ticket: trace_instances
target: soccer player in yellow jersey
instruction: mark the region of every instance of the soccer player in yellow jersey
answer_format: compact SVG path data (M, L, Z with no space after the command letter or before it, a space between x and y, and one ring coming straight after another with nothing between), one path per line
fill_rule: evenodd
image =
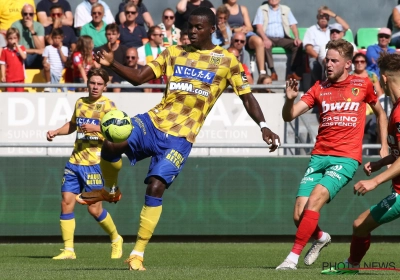
M77 131L75 145L71 156L65 167L61 188L62 196L60 222L62 236L64 243L64 248L60 254L52 259L76 259L74 248L74 242L75 218L74 216L75 196L84 190L89 191L103 188L103 181L99 164L100 160L100 152L104 139L100 130L100 123L101 119L108 111L116 109L114 102L102 95L103 92L109 79L108 73L103 69L91 69L88 74L88 81L89 97L78 98L71 120L58 129L47 131L47 140L52 141L57 135L67 135ZM112 243L112 249L111 258L116 259L122 257L122 249L123 239L118 233L115 225L110 215L106 210L102 208L102 202L97 202L87 207L89 212L109 235Z
M105 141L102 148L100 164L105 182L105 188L99 191L85 192L77 196L77 202L89 204L104 200L112 202L118 201L121 193L117 187L117 176L122 164L121 154L125 153L129 159L132 165L146 157L151 157L149 171L144 181L147 186L145 202L140 215L140 223L135 247L126 261L129 265L129 270L146 270L143 266L143 259L145 248L149 241L159 220L162 210L162 197L165 189L169 187L182 169L188 157L195 139L203 124L206 117L221 94L230 85L241 99L248 113L256 123L260 125L263 140L269 144L271 153L280 145L279 137L268 128L258 103L252 94L243 69L235 56L218 46L214 46L211 41L211 36L215 29L215 15L210 8L199 7L189 16L189 37L192 44L185 46L171 46L161 53L156 59L140 69L133 69L122 65L114 61L112 53L103 52L96 54L96 60L104 66L109 67L128 81L135 85L141 84L164 75L167 77L168 83L161 102L145 114L140 114L132 118L133 130L127 141L118 144Z

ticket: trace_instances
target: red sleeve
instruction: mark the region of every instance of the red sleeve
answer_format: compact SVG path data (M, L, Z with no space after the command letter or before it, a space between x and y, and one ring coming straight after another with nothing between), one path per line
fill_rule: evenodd
M314 107L315 104L316 94L319 91L320 87L320 82L318 81L302 96L300 100L306 103L309 107L310 108Z
M75 66L80 65L84 62L82 62L82 57L80 53L78 52L74 52L72 58L74 67Z
M247 76L251 76L251 74L248 68L245 64L242 64L244 71L246 75Z
M3 49L3 50L0 57L0 61L5 62L5 52L6 54L5 49Z
M369 79L370 78L366 78L366 94L365 101L366 103L374 105L378 100L378 98L374 87L372 83Z

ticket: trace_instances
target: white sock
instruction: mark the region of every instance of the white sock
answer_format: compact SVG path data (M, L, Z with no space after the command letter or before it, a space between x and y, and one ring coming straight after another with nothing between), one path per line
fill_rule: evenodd
M140 252L133 250L130 254L130 256L135 255L139 256L143 258L144 254L144 252Z
M117 238L111 241L113 243L118 241L119 239L120 241L121 236L118 236Z
M74 248L66 247L65 246L64 250L68 250L72 252L74 252Z
M319 239L316 241L323 242L326 240L327 236L326 232L323 232L323 233L320 239Z
M286 259L290 260L291 261L297 265L298 263L299 255L296 254L292 252L291 251L289 255L288 255Z

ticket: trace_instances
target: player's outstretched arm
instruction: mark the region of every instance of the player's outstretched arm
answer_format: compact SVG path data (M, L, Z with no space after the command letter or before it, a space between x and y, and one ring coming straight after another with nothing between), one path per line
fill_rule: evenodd
M387 138L388 134L387 129L388 125L388 121L386 113L382 107L379 101L374 104L370 104L371 107L373 111L376 116L378 128L378 132L381 145L380 155L382 159L383 158L386 157L389 153L389 148L387 142Z
M111 69L129 82L136 86L147 82L151 80L156 78L153 70L149 66L145 66L139 69L135 69L123 65L114 60L113 52L107 52L104 50L102 50L93 55L95 61L103 66L112 68Z
M65 123L63 126L58 129L54 130L51 130L47 132L47 139L48 141L52 141L57 135L68 135L76 131L76 123L74 123L70 121L70 122Z
M391 165L396 159L394 156L390 155L387 156L375 162L369 162L364 165L364 172L365 172L367 176L369 176L374 172L378 171L384 166Z
M284 105L282 111L282 115L283 119L286 123L291 121L300 115L308 111L309 109L308 105L304 102L300 101L295 104L294 103L294 102L298 95L298 82L295 80L290 79L290 80L286 82L286 97Z
M265 119L258 102L257 101L252 93L250 93L246 94L240 95L240 97L246 110L249 115L257 124L258 125L263 122L265 123ZM269 149L270 153L274 151L279 147L280 143L280 139L278 135L274 133L267 127L263 127L261 128L263 140L268 144L271 145Z

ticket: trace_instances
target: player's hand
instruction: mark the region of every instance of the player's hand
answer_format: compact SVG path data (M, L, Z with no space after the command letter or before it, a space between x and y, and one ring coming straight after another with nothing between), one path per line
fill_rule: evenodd
M287 98L291 100L296 98L298 95L298 81L295 80L295 79L291 79L287 81L286 82L286 94Z
M47 134L47 141L53 141L53 140L58 134L56 130L50 130L52 131L48 131Z
M363 196L368 192L374 190L378 185L373 178L370 180L364 180L360 181L354 185L354 194L357 194L358 196L362 195Z
M369 162L364 165L364 171L367 176L368 176L372 175L370 174L381 169L382 166L377 162Z
M268 128L267 129L266 127L261 129L262 133L263 140L269 145L271 145L269 148L269 152L273 152L279 147L280 143L280 139L278 135L274 133Z
M1 82L4 83L6 82L6 77L2 76L1 78Z
M93 57L97 63L101 64L103 66L109 67L112 63L114 61L114 57L113 52L107 52L103 49L104 50L98 51L99 52L93 54Z

